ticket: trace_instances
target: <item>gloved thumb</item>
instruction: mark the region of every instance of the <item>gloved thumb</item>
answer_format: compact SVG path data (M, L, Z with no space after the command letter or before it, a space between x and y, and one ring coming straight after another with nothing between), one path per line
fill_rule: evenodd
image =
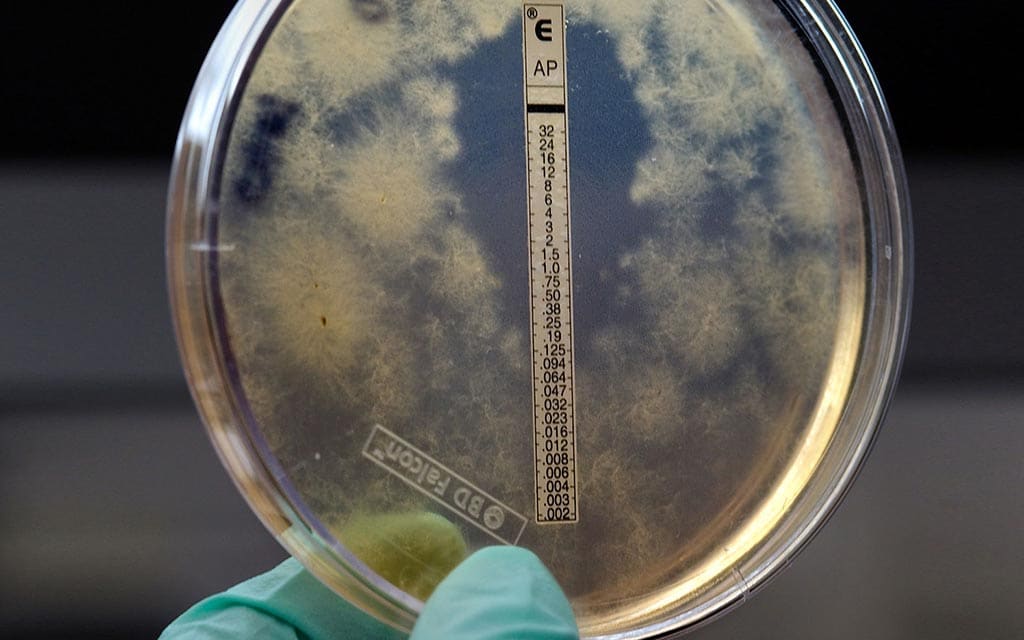
M572 610L566 597L550 573L532 552L518 547L502 546L482 549L468 558L443 580L426 603L409 640L578 640L579 634Z

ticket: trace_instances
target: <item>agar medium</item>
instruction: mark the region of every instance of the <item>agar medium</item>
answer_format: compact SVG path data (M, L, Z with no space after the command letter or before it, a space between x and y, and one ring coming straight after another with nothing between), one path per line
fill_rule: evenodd
M169 197L168 260L172 303L184 365L196 401L220 457L251 506L286 548L332 589L395 628L408 629L435 585L474 548L516 543L535 551L563 585L587 637L645 638L688 629L738 602L786 564L828 517L865 456L893 389L905 338L910 286L909 215L899 150L873 76L846 24L830 3L802 0L569 1L540 3L359 0L242 0L230 16L201 71L181 129Z

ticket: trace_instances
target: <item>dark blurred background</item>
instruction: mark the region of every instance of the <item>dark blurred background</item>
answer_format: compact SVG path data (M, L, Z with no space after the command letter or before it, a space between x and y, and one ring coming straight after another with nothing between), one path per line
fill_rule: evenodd
M232 3L209 0L167 3L17 3L0 18L0 108L5 126L0 139L0 587L0 635L13 638L154 637L172 617L202 596L273 566L285 554L249 511L220 467L191 405L174 346L163 273L163 201L176 132L195 74ZM1019 315L1024 297L1024 210L1024 136L1020 122L1021 9L1015 3L849 0L841 3L885 90L904 149L915 215L916 267L914 314L903 380L872 457L839 513L789 570L743 607L691 637L713 638L1023 638L1024 556L1024 333Z

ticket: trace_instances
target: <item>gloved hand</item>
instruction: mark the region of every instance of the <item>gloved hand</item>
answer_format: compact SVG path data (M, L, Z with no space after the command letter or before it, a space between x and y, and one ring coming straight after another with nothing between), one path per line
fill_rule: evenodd
M533 553L519 547L489 547L477 552L463 562L440 583L425 605L410 640L503 640L512 638L526 640L566 640L579 638L578 632L569 603L552 576ZM292 558L271 571L197 604L172 623L161 636L161 640L216 640L260 638L275 640L332 640L342 638L357 640L389 640L403 638L402 634L370 617L329 590Z
M523 548L503 546L485 548L473 554L444 579L427 602L414 628L411 640L470 640L572 640L580 638L570 605L561 589L535 554Z

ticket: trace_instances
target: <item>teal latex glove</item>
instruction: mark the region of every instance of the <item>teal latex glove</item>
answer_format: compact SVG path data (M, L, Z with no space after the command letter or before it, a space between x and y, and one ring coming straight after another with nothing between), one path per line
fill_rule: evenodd
M473 554L443 580L428 600L414 628L411 640L433 640L446 638L454 640L484 639L491 640L570 640L580 638L569 602L552 576L533 552L517 547L488 547Z
M507 640L569 640L578 638L578 632L569 603L554 579L534 554L518 547L490 547L473 554L444 579L426 603L410 640ZM293 559L289 559L273 570L199 603L171 624L161 636L161 640L197 639L214 640L265 638L272 640L397 639L405 636L368 616L330 591Z

